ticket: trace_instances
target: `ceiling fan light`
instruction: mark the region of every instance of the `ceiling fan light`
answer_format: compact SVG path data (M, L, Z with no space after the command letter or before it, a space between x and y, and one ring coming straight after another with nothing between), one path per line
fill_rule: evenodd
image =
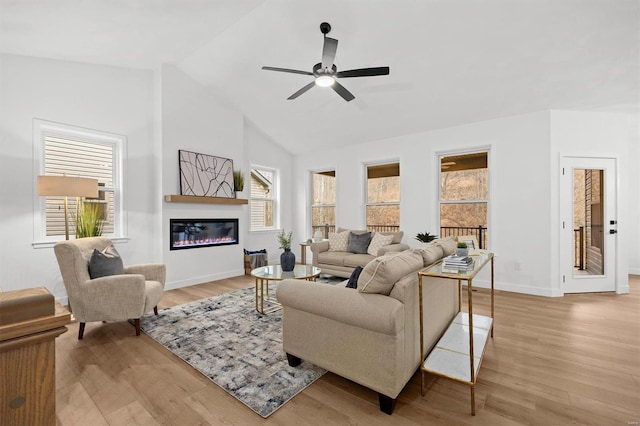
M328 87L334 84L335 80L333 77L326 75L322 75L318 77L317 77L315 81L316 85L320 86L321 87Z

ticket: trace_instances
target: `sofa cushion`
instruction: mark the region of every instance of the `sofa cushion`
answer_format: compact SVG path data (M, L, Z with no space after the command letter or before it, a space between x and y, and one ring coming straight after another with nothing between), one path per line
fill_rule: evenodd
M360 234L349 232L349 239L347 251L358 254L366 254L368 248L371 241L371 232L368 232Z
M344 252L348 251L349 231L342 231L344 232L333 233L329 233L328 238L329 236L329 251L337 251Z
M384 235L381 233L378 232L374 233L368 248L367 253L373 256L377 256L380 248L387 245L391 244L393 240L393 235Z
M349 267L355 267L359 266L364 267L374 259L375 257L368 254L354 254L348 253L343 260L343 265Z
M442 247L439 245L435 245L428 243L424 247L413 250L422 256L424 266L428 266L434 263L445 256Z
M399 231L395 232L379 232L383 235L392 235L393 239L391 244L396 244L401 243L403 236L403 231ZM349 231L357 234L361 234L370 231L364 230L351 230L338 227L337 232Z
M417 271L423 268L423 259L421 255L409 250L403 252L386 255L376 258L365 266L358 280L358 291L365 293L376 293L388 295L397 281L404 276Z
M456 251L457 245L456 240L452 237L448 237L444 238L435 239L431 244L442 247L444 256L448 256L452 254Z
M320 252L318 255L318 264L326 264L331 265L344 266L344 259L349 256L354 254L344 251L327 251L325 252Z
M110 245L101 251L94 249L88 265L89 270L89 274L92 279L113 275L119 275L124 274L124 269L122 260L119 254L113 245Z

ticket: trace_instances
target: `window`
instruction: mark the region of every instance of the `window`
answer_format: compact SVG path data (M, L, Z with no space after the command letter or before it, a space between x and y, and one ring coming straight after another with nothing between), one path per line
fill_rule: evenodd
M122 226L120 179L120 154L124 141L124 137L97 131L83 129L71 126L37 120L34 125L36 149L38 165L35 169L42 175L59 176L64 175L97 179L99 183L99 197L95 200L79 200L99 204L104 220L102 235L121 236ZM64 234L64 197L38 197L37 205L40 209L41 222L37 226L35 234L38 240L59 240ZM75 234L76 200L69 199L69 224L70 234Z
M277 223L276 200L276 184L277 172L271 169L257 168L251 168L251 175L250 201L251 221L251 231L259 230L274 229Z
M322 232L324 238L328 238L328 232L335 232L335 212L336 208L335 189L335 170L320 172L315 172L311 174L312 178L312 202L311 206L312 218L312 236L318 231Z
M481 249L487 249L487 219L489 191L488 182L488 151L468 154L440 156L440 236L475 235Z
M389 164L368 165L366 169L367 178L366 197L366 225L368 230L377 231L395 231L399 230L400 222L400 170L399 163L387 163Z

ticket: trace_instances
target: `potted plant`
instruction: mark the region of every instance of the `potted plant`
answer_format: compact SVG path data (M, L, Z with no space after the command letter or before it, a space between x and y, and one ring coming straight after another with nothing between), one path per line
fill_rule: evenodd
M76 238L83 238L88 237L101 236L104 222L104 213L100 203L83 201L85 202L80 201L77 203L76 216L76 227L75 232Z
M457 245L456 255L459 256L465 257L468 256L468 251L467 244L464 242L458 242Z
M281 230L277 237L279 243L279 247L285 251L280 255L281 267L283 271L293 271L295 264L295 255L291 250L292 232L287 233L283 230Z
M415 239L424 243L428 243L432 241L438 237L436 235L432 235L428 232L423 232L425 233L418 233L415 238Z
M237 193L243 191L244 187L244 175L242 171L243 170L234 170L233 172L234 186L234 190L237 197Z

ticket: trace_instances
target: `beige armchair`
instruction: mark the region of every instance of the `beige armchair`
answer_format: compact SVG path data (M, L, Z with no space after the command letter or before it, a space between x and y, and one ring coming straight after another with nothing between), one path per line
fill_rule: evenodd
M57 242L54 249L73 314L80 323L78 339L82 339L86 322L96 321L119 321L134 320L136 335L140 335L140 316L153 309L157 316L157 304L162 297L165 284L166 269L164 264L150 263L125 267L125 275L113 275L90 279L88 264L94 249L102 251L113 243L109 239L102 236Z

